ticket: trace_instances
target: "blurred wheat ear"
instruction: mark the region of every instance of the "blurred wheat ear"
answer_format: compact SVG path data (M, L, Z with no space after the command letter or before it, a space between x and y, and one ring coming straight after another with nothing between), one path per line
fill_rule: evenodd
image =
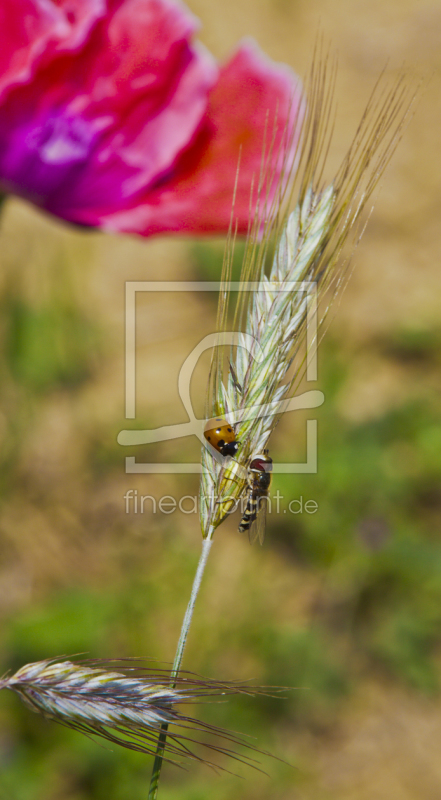
M180 678L171 677L170 671L142 667L136 659L109 661L86 660L77 662L48 659L26 665L11 676L0 680L0 689L9 689L18 694L29 708L47 718L85 734L101 737L114 744L153 755L161 726L165 723L174 725L165 745L164 758L179 766L189 760L197 760L215 768L226 769L194 751L193 745L202 746L211 753L217 753L258 769L257 762L251 755L235 752L236 747L254 754L263 753L254 747L240 735L200 721L177 710L178 705L217 700L230 695L246 694L251 696L278 692L276 688L252 687L237 683L225 683L203 679L190 673L181 673ZM194 737L195 732L209 737L206 742Z
M237 504L246 487L247 467L253 454L260 453L267 447L269 438L300 382L317 341L308 328L308 321L316 314L314 329L319 331L333 301L345 283L352 254L365 228L362 215L399 142L408 121L417 92L404 73L390 83L383 73L375 86L349 149L336 175L329 181L324 179L325 164L332 138L336 68L327 57L314 60L306 87L308 106L302 129L299 154L289 176L284 175L275 202L269 206L261 187L257 193L256 208L247 240L233 325L236 341L228 348L222 344L227 330L234 237L231 231L226 247L218 312L219 343L213 352L205 411L206 419L221 417L233 425L240 447L235 458L223 457L206 446L202 448L202 473L200 493L200 512L203 537L210 540L215 530ZM316 312L316 303L326 296L325 309ZM271 176L264 176L259 187L271 184Z

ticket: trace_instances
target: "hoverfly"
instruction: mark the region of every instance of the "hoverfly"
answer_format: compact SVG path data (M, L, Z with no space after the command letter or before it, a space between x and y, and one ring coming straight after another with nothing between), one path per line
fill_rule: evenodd
M252 457L248 469L248 492L246 508L239 527L240 532L248 531L251 545L258 538L261 544L263 544L265 533L267 502L271 480L272 460L268 454L268 450L264 450L262 454L258 454Z

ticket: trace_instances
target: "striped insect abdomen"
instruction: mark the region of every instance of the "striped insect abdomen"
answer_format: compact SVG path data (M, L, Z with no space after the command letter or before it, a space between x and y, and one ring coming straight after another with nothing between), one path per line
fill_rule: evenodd
M248 495L247 504L240 524L238 528L239 532L244 532L249 530L252 524L256 520L257 514L257 502L259 495L255 491L251 490Z

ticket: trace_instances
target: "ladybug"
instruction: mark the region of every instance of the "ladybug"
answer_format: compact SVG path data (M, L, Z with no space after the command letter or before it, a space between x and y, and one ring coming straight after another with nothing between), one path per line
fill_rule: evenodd
M208 420L205 427L204 435L208 442L219 452L224 456L230 456L234 457L237 452L240 443L235 438L235 433L233 427L224 419L219 417Z

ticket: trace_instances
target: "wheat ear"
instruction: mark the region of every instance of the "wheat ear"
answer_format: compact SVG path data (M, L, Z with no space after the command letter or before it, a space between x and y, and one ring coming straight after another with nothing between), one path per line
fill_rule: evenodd
M226 334L229 296L227 285L231 270L232 254L224 263L224 290L220 294L218 317L222 326L218 346L214 349L206 405L206 418L224 417L234 428L240 447L235 457L224 457L207 444L202 449L202 474L200 494L200 512L203 537L210 540L216 528L239 503L247 483L247 468L253 454L262 452L267 446L270 435L298 385L317 341L308 337L308 315L317 313L317 298L327 295L328 301L315 326L319 330L333 300L345 282L351 255L362 234L361 216L399 141L408 120L415 95L410 92L404 74L390 86L381 78L374 89L349 150L333 180L327 183L323 182L323 168L331 140L335 70L326 59L313 64L309 82L309 105L303 129L299 170L287 203L272 207L264 220L258 213L247 242L241 277L243 291L239 292L233 323L234 343L228 349L221 343ZM297 190L297 201L293 211L288 207ZM349 255L341 253L349 242ZM263 227L263 237L256 235Z

